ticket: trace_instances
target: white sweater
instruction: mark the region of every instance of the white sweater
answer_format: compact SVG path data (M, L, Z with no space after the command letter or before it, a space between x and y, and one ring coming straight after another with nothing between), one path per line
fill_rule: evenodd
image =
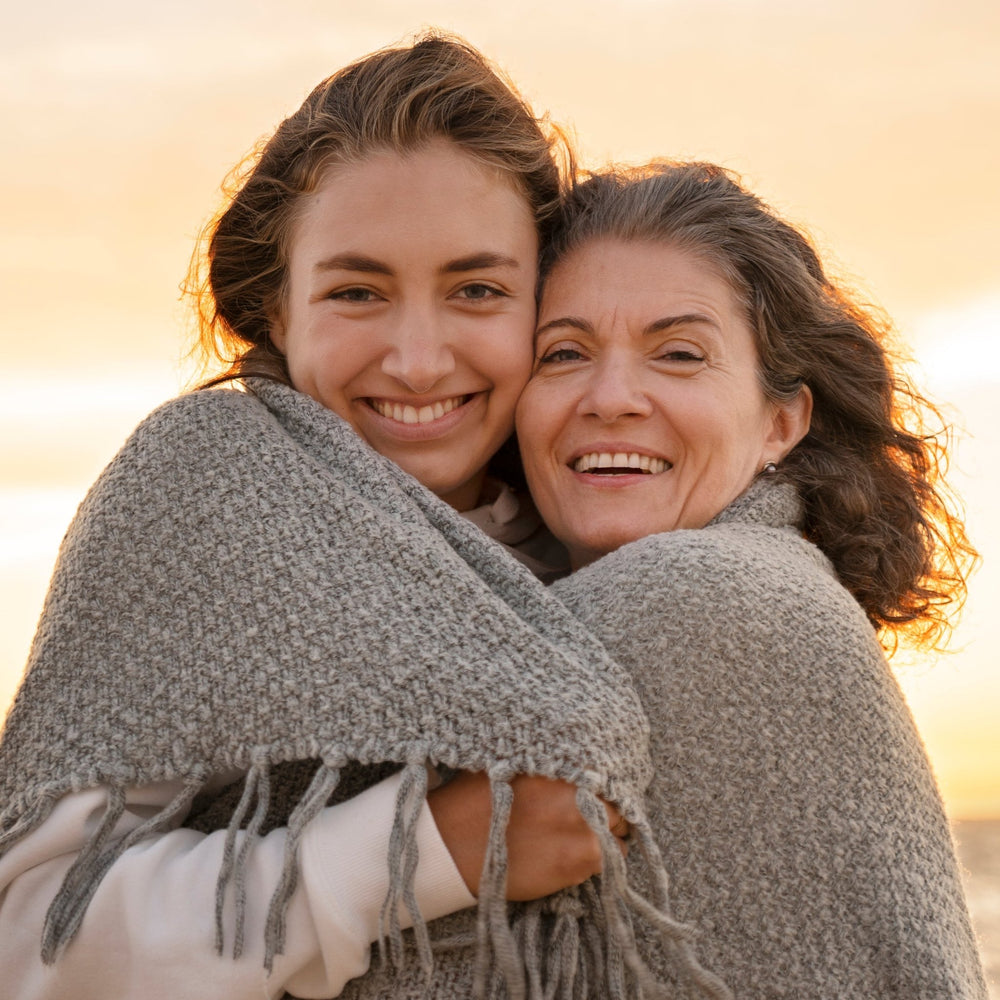
M213 950L215 883L220 869L225 830L207 835L180 828L139 843L120 858L102 880L76 938L52 967L41 964L40 945L45 913L71 863L104 813L106 790L99 788L65 796L44 824L0 859L0 974L4 995L19 1000L188 1000L281 997L286 991L302 998L336 997L347 981L366 972L389 882L386 860L399 778L395 775L342 804L327 808L306 830L300 846L300 884L290 903L285 954L278 957L270 976L263 966L263 927L269 896L280 876L286 831L280 827L261 839L249 856L245 948L240 960ZM424 918L429 920L474 904L425 806L418 824L417 898ZM120 837L171 801L180 788L172 782L130 789L127 808L114 833Z

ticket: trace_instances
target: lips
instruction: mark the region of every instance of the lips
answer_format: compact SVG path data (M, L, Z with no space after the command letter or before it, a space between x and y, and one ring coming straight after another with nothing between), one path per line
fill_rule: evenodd
M408 425L426 424L441 418L465 403L470 398L466 395L439 400L419 407L374 397L368 400L370 406L383 417Z
M673 466L663 458L635 452L612 452L589 452L579 456L570 464L575 472L609 475L620 475L639 474L654 475L662 473Z

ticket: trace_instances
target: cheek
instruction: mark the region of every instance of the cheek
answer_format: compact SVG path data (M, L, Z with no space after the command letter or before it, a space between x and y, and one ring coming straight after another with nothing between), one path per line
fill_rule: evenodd
M522 322L509 326L504 330L499 331L500 336L485 349L495 356L498 371L502 371L505 377L517 382L517 392L521 393L529 381L534 361L533 333L534 311L529 316L524 318Z
M529 488L538 499L557 492L555 479L561 468L556 452L562 432L566 424L562 395L536 379L529 382L520 399L516 413L516 431Z
M301 391L310 391L305 386L310 386L322 391L329 391L340 387L347 378L344 368L345 352L322 349L314 343L300 344L297 350L293 350L286 355L293 384Z
M517 404L515 418L515 427L525 463L531 462L535 464L545 447L546 427L549 415L549 409L546 405L546 394L537 380L528 380Z
M533 359L529 343L529 349L525 351L515 348L506 350L501 364L498 369L498 379L515 393L518 398L522 398L530 379Z

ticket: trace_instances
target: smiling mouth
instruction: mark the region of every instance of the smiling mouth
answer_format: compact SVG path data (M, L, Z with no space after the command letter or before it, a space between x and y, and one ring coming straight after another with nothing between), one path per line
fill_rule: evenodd
M469 400L469 395L463 395L437 401L432 404L418 407L408 404L403 404L376 398L369 398L368 403L377 413L386 418L408 425L425 424L441 418Z
M579 457L571 464L575 472L602 475L633 475L637 474L654 475L662 473L673 466L661 458L636 453L608 452L595 452L585 454Z

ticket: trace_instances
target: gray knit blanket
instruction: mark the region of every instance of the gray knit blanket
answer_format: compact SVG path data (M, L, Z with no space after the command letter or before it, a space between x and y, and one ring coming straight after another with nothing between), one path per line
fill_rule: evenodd
M695 959L688 930L670 917L666 877L643 801L650 780L649 725L631 680L560 602L496 544L363 442L340 419L301 393L256 379L248 392L225 389L190 394L163 406L140 426L86 497L64 541L22 684L0 741L0 853L36 827L65 793L99 785L109 787L107 812L50 906L41 947L49 963L72 941L104 872L132 845L177 823L209 776L236 768L247 772L242 797L232 814L217 894L215 947L242 950L246 858L269 810L269 776L284 761L319 760L309 787L287 812L287 863L273 895L266 930L267 965L283 949L285 908L297 881L296 849L304 828L330 801L345 767L391 763L404 767L389 858L391 889L382 914L388 964L415 956L427 977L434 966L434 940L413 899L416 818L426 795L426 765L489 772L493 793L493 821L478 903L474 993L523 997L541 983L551 996L666 996L636 948L635 928L654 928L673 973L708 996L730 995ZM512 799L509 780L517 773L546 775L576 784L579 809L601 839L604 875L584 891L570 893L586 945L551 969L531 930L546 923L529 907L511 911L504 899L506 823ZM185 788L172 804L120 841L110 838L129 786L181 778ZM646 895L635 891L598 797L617 803L634 830L633 862L642 868ZM404 949L397 914L407 904L415 926Z
M986 1000L987 991L948 824L925 751L894 676L861 608L838 580L825 556L800 533L801 506L792 486L762 476L704 529L668 532L634 542L554 584L552 588L631 674L650 722L654 778L647 792L648 813L672 868L671 901L675 915L700 932L698 956L742 998L757 1000ZM640 932L639 945L663 983L675 978L653 938ZM680 980L673 995L680 1000L693 992ZM639 879L638 857L628 858Z

